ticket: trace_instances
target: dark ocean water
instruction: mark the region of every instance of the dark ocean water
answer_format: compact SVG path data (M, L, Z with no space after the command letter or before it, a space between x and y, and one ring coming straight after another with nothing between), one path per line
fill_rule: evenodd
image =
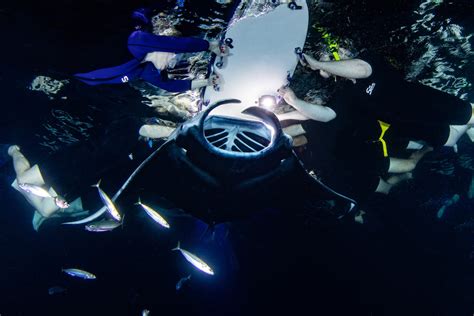
M285 311L294 315L471 315L474 311L473 235L474 231L473 199L467 198L473 171L473 145L463 138L457 155L449 151L435 152L419 165L414 181L400 187L389 197L374 196L366 210L371 210L368 225L359 225L349 221L324 220L316 214L294 215L266 209L245 220L217 226L214 233L207 231L207 225L188 216L171 216L172 230L164 231L135 209L127 209L127 220L123 228L104 234L91 234L78 227L65 227L53 223L47 224L37 233L31 227L32 208L8 186L13 177L10 164L1 169L0 202L0 315L139 315L144 308L151 310L151 315L181 315L187 313L214 315L240 315L267 314ZM117 117L131 115L142 118L155 115L142 102L140 92L128 86L88 88L70 79L71 73L122 63L130 58L124 43L132 28L130 13L136 7L154 5L151 2L86 1L19 2L0 4L0 22L2 38L0 85L2 110L0 143L21 145L34 162L60 161L70 145L83 142ZM473 5L470 1L443 2L437 1L358 1L340 0L311 6L311 23L325 26L336 36L350 40L349 47L373 49L389 57L412 79L427 80L437 87L460 87L453 93L473 101L472 85L464 84L474 82L473 54L465 43L473 44L469 35L474 34ZM185 35L201 35L205 30L196 26L212 26L216 23L199 17L225 19L231 10L210 0L186 2L181 29ZM195 270L177 253L170 251L179 239L184 246L212 263L217 275L210 277ZM72 81L52 99L43 93L26 89L37 75ZM298 69L294 84L297 92L323 88L323 84ZM69 266L81 267L96 274L97 281L85 281L68 277L60 271ZM441 221L436 218L437 210L455 194L460 194L460 201L447 209L447 215ZM311 27L306 50L317 50L320 34ZM462 32L450 31L449 36L436 35L435 30L454 24L462 26ZM59 122L67 122L68 135L51 133ZM48 288L62 285L68 292L58 295L48 295ZM178 292L175 287L177 282L191 273L191 279ZM438 67L425 67L422 60L438 61ZM55 154L43 143L56 140ZM121 174L112 174L110 181L121 181ZM161 2L164 8L172 8L174 3ZM455 47L464 47L457 55L452 52ZM446 65L454 67L453 71L443 70Z

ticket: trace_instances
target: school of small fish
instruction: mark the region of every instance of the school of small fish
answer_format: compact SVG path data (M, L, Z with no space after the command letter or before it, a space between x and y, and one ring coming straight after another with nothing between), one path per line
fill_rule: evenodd
M96 221L85 225L85 230L91 232L109 232L119 227L123 226L124 216L119 212L113 201L100 187L100 179L98 183L91 186L97 188L99 196L106 210L105 214L110 214L109 218ZM179 251L187 261L200 271L210 275L214 275L214 270L203 260L196 255L185 249L181 248L179 240L177 246L171 251ZM171 227L164 217L151 207L145 204L138 197L138 201L134 204L141 207L152 220L161 226L167 229ZM79 268L68 268L61 271L70 276L86 280L94 280L97 278L95 274ZM27 184L21 184L20 188L26 191L42 197L53 198L47 190L39 186ZM66 293L66 289L59 286L49 288L48 293L51 295L62 294ZM176 291L181 290L184 284L190 281L191 275L180 278L176 285ZM142 316L150 315L150 311L147 309L142 310Z
M103 220L86 225L85 230L93 232L104 232L111 231L119 226L123 225L123 217L119 212L111 198L100 188L100 181L92 187L97 187L100 198L107 209L109 214L114 218L110 220ZM179 241L177 247L172 249L174 251L180 251L187 261L199 270L211 275L214 275L214 271L209 265L196 255L180 247L180 243ZM142 207L145 212L157 223L163 227L168 229L171 228L169 224L156 210L145 204L144 205L139 197L136 204Z

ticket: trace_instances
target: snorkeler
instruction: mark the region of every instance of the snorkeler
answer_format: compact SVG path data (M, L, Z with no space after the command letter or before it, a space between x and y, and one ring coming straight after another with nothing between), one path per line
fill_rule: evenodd
M357 107L362 111L387 124L389 133L396 134L400 137L412 137L412 139L421 140L433 146L446 146L453 147L464 133L474 125L474 105L451 95L416 82L407 82L400 73L380 56L367 52L363 52L356 58L347 59L344 49L339 49L340 60L331 61L327 55L323 56L323 60L319 61L308 55L304 54L301 63L316 71L326 78L332 75L349 79L341 93L346 96L346 101ZM391 125L398 126L397 131Z
M53 187L45 189L46 184L38 165L31 166L30 163L22 153L17 145L9 146L8 155L12 157L14 170L16 175L15 179L11 185L24 196L27 201L35 208L35 214L33 220L33 225L36 231L44 220L51 217L59 215L68 216L79 216L84 215L83 210L77 208L79 201L74 201L70 204L58 195Z
M373 192L388 193L392 186L403 180L411 178L411 173L424 155L433 149L428 146L416 151L407 158L397 158L392 155L403 150L412 148L412 144L406 143L399 140L388 143L384 136L378 132L379 123L371 117L363 115L342 98L336 98L328 105L307 102L298 98L290 87L282 87L278 91L287 103L296 109L297 113L291 112L277 116L282 121L309 121L300 124L303 131L295 135L300 136L305 133L305 138L309 139L307 148L313 155L306 164L311 165L311 161L315 162L315 169L319 170L328 175L328 179L322 179L330 183L332 177L336 174L347 176L354 176L362 181L364 179L370 182L359 186L358 191L363 187L368 189L362 194L351 194L361 197Z
M207 79L179 80L168 79L167 74L167 70L173 68L177 63L179 58L176 54L206 51L210 51L218 56L223 56L227 55L226 47L221 45L218 41L208 41L203 39L187 37L164 36L156 35L140 30L132 32L128 39L128 49L134 57L131 61L118 66L96 70L88 73L75 74L76 78L89 85L112 84L119 84L126 83L133 80L141 79L155 86L171 92L181 92L208 86L216 85L220 83L220 79L218 75L214 74Z
M135 169L142 159L148 156L151 150L146 144L139 142L137 132L142 124L142 120L134 115L127 116L121 115L119 118L112 120L103 128L87 140L70 146L63 150L45 157L38 158L32 149L24 148L25 152L15 145L9 147L8 152L12 159L15 176L12 187L22 194L35 211L33 219L33 227L37 231L45 220L58 217L74 217L87 215L88 211L100 205L96 190L92 189L91 185L101 179L105 181L111 177L127 177L129 170ZM31 165L29 159L35 160L37 164ZM69 206L65 201L61 196L70 201ZM105 183L110 186L110 180ZM117 140L121 142L117 147Z

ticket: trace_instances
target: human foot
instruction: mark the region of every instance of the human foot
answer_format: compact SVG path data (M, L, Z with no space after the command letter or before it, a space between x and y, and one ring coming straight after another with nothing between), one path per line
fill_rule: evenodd
M20 150L19 146L15 145L13 145L9 147L8 150L8 155L13 156L14 153L20 151Z

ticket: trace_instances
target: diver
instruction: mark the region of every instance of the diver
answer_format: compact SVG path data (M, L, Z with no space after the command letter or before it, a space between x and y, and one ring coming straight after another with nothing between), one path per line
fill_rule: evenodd
M280 120L301 122L309 119L313 122L299 124L299 128L294 128L296 140L310 149L303 155L311 155L306 161L315 161L316 169L323 170L323 179L328 183L335 178L333 174L344 174L339 178L373 179L364 185L352 185L345 179L341 185L351 185L350 189L370 188L358 196L366 196L371 191L386 193L399 181L410 178L417 164L423 156L435 147L446 146L453 147L459 139L474 122L472 105L446 93L415 83L408 82L390 65L372 54L364 53L357 58L347 58L351 52L341 48L333 52L335 61L331 61L328 53L324 55L321 62L305 54L300 54L300 63L318 71L323 77L328 78L332 75L349 79L344 84L341 92L335 94L327 105L309 103L299 99L290 88L283 87L279 91L287 103L298 111L278 115ZM344 192L336 183L332 185ZM313 124L314 120L325 124ZM409 150L418 150L410 154Z
M130 61L124 64L113 67L101 69L86 73L75 74L76 78L85 83L90 85L111 84L122 84L133 80L140 79L160 88L172 92L181 92L194 89L198 89L202 87L218 85L221 81L219 75L213 74L207 79L181 80L168 79L167 70L175 67L179 58L178 54L206 51L210 51L218 56L224 56L229 55L225 45L221 45L218 41L208 41L203 39L188 37L165 36L157 35L138 29L131 34L128 39L128 49L134 58Z
M142 120L134 115L120 117L110 121L109 125L97 132L94 136L83 142L68 146L66 149L46 157L38 159L33 153L34 148L25 148L21 150L18 145L9 146L8 155L12 158L14 173L14 179L11 186L19 192L35 210L33 221L33 227L37 231L44 222L52 218L59 218L85 216L91 210L98 206L97 193L91 190L91 185L102 179L114 179L128 177L130 170L134 170L143 159L148 156L152 149L139 141L137 132L142 124ZM30 160L38 162L32 166ZM116 140L120 140L120 146L117 146ZM110 185L110 181L106 181L107 185Z
M402 181L412 177L412 172L422 157L433 149L429 146L421 147L415 146L404 139L388 140L380 135L378 122L370 117L359 112L343 98L336 98L328 105L307 102L298 98L290 87L282 87L278 91L286 102L296 109L297 113L291 112L278 115L284 126L286 122L298 122L300 126L299 132L290 136L310 138L305 143L307 153L301 153L306 165L315 169L322 175L325 182L332 185L348 195L356 196L359 200L363 200L372 192L388 194L392 187ZM398 158L394 156L399 154L405 149L417 149L406 158ZM350 182L347 178L357 178L357 185ZM332 182L344 178L345 184ZM351 185L352 188L343 188L344 185ZM304 158L308 153L311 157ZM368 183L362 184L363 180Z
M321 76L327 78L331 75L349 79L341 93L346 95L346 101L357 107L366 114L374 117L388 125L397 125L399 137L411 136L434 146L443 146L454 147L462 135L474 125L474 104L462 100L454 96L419 83L406 81L398 71L380 56L366 51L361 53L357 58L348 58L350 52L340 47L337 52L338 60L330 60L329 54L323 54L321 62L306 54L300 60L303 65L319 72ZM388 129L391 133L395 133L395 129L390 127Z
M82 210L77 208L79 200L74 201L70 204L58 196L58 195L53 187L51 187L41 196L31 190L24 190L22 185L26 184L40 188L45 187L45 181L38 166L38 165L31 166L30 162L25 157L17 145L13 145L8 148L8 155L11 156L16 177L12 184L12 187L22 194L25 198L35 209L35 214L33 218L33 224L35 231L39 228L45 219L59 215L72 216L80 216L86 214Z

